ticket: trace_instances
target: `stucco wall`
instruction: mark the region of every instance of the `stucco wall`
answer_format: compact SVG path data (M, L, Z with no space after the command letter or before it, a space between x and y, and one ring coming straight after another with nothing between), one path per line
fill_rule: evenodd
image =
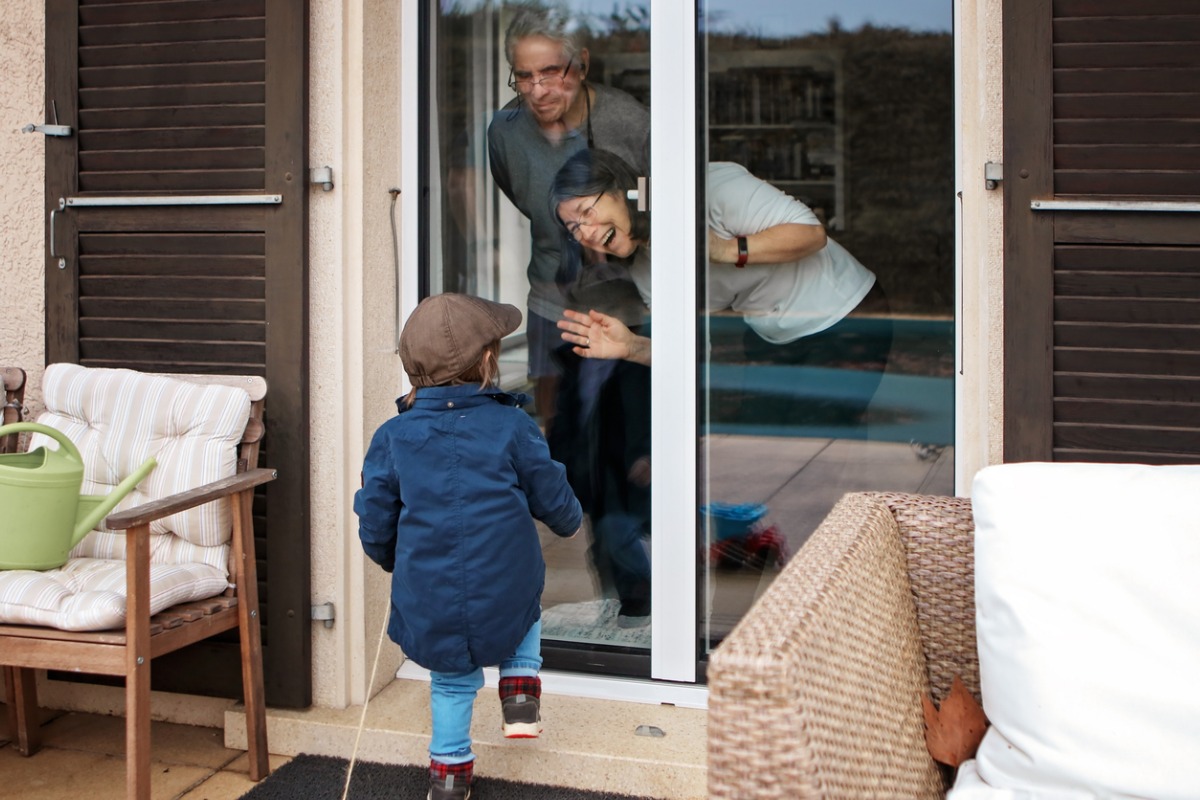
M338 620L332 629L319 624L313 628L314 704L337 707L364 700L382 624L388 609L389 576L365 560L357 538L357 521L352 510L353 492L358 488L364 449L376 427L395 411L394 401L400 390L401 363L395 352L397 266L393 257L391 189L400 185L400 6L390 0L313 0L311 7L310 147L313 166L332 165L337 185L333 192L313 195L310 244L312 307L313 498L312 580L314 603L335 602ZM388 643L379 667L375 690L392 677L399 662L398 650Z
M969 494L972 477L980 468L1002 460L1002 313L1003 201L1001 189L986 190L983 175L985 162L1002 162L1001 0L965 0L957 5L956 42L958 57L959 176L961 263L959 323L961 346L958 378L959 412L957 416L956 453L957 493Z
M0 158L5 178L4 192L0 196L0 363L25 368L32 387L39 386L44 355L44 262L44 135L20 132L25 124L45 122L44 51L43 3L39 0L6 0L0 20L0 60L5 78L0 85L0 107L3 111L3 124L0 128ZM39 407L36 388L32 389L29 405Z

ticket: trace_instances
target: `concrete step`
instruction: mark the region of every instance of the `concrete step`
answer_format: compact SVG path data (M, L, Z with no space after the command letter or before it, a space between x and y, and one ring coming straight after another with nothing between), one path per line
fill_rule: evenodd
M543 734L536 740L506 740L501 733L500 705L494 687L494 673L476 701L472 730L478 775L574 788L600 790L666 800L697 800L706 797L706 711L702 708L577 696L554 691L556 684L570 686L570 681L549 672L543 674ZM312 708L304 710L268 709L268 734L271 753L291 756L306 753L350 758L357 746L356 760L384 763L427 765L430 733L428 683L419 679L397 678L370 700L360 737L358 731L363 709L359 706L342 709ZM246 748L245 719L240 707L225 713L225 744L231 748ZM661 731L663 736L638 734L639 727L644 732Z

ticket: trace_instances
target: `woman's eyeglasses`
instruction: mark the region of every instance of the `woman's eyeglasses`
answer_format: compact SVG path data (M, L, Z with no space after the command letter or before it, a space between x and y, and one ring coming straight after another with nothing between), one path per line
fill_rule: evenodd
M514 79L511 69L507 85L516 92L520 94L530 93L535 86L542 86L548 89L555 89L561 87L566 78L573 63L572 58L561 72L553 72L535 79L531 78Z
M603 196L603 192L598 195L591 205L581 211L577 219L568 223L564 223L566 230L576 242L580 242L580 232L583 225L591 225L596 224L596 218L597 214L596 207L599 201Z

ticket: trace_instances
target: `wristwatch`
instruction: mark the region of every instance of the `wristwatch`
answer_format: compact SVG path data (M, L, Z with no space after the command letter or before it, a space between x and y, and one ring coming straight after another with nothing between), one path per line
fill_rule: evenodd
M735 265L738 268L744 268L748 260L748 247L747 238L744 236L738 236L736 240L738 249L738 256Z

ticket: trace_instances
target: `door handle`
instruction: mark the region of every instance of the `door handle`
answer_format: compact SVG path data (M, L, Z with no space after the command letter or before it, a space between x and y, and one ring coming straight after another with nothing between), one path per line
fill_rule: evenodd
M57 265L59 269L66 269L66 258L57 256L55 246L56 239L55 228L55 218L60 209L51 209L49 217L49 254L51 258L57 258Z

